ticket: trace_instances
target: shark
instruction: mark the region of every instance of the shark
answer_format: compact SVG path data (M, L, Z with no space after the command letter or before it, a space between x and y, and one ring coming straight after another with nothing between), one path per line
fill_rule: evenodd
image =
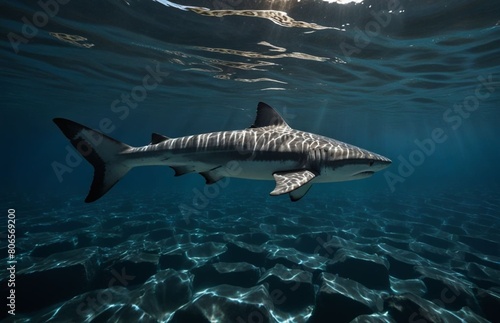
M291 201L297 201L304 197L313 184L355 180L367 178L390 165L392 160L383 156L355 146L327 137L291 128L277 111L266 103L258 103L255 121L250 127L240 130L214 132L171 138L153 132L150 144L140 147L134 147L116 140L98 131L64 118L53 118L55 123L76 149L94 168L93 180L85 202L94 202L104 195L124 176L133 168L141 166L163 165L171 167L177 176L193 173L199 173L208 185L216 183L224 178L229 177L258 180L275 180L275 187L269 194L273 196L289 194Z

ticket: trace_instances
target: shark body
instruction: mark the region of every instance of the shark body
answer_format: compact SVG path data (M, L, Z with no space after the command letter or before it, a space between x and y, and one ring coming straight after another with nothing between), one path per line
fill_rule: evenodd
M140 147L133 147L120 142L99 132L69 120L55 117L54 121L73 145L94 167L94 178L88 195L84 202L92 202L100 198L132 168L140 166L157 165L167 165L174 169L176 176L192 173L200 173L205 179L207 184L213 184L225 177L232 177L261 180L275 180L276 186L270 195L280 195L288 193L292 201L300 200L308 191L313 183L346 181L366 178L392 164L390 159L363 149L326 137L293 129L284 120L273 108L262 102L257 106L257 115L254 123L251 127L241 130L216 132L172 138L153 133L151 144Z

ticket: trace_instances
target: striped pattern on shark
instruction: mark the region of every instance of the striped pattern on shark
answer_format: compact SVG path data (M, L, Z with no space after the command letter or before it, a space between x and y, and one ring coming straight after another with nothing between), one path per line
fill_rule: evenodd
M192 173L200 173L205 179L207 184L212 184L226 177L233 177L263 180L275 180L276 186L271 195L289 194L292 201L297 201L305 195L313 183L345 181L366 178L390 165L390 159L358 147L326 137L293 129L286 122L273 108L262 102L258 104L256 120L251 127L241 130L216 132L172 138L153 133L151 143L141 147L132 147L89 128L67 119L55 118L54 121L73 145L94 167L94 178L86 202L93 202L101 197L131 169L138 166L157 165L167 165L174 169L176 176Z

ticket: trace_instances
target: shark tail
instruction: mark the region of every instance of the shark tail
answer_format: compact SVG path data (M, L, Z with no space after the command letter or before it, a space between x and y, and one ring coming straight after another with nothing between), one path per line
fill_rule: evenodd
M99 132L67 119L59 118L52 119L76 149L94 168L94 175L90 190L85 200L86 204L95 201L101 197L113 187L131 168L123 163L125 160L121 154L132 147L116 140Z

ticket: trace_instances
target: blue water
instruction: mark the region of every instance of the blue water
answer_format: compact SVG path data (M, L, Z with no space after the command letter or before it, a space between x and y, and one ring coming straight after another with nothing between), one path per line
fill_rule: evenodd
M243 1L239 0L191 1L53 1L5 1L0 4L1 89L2 206L16 210L16 316L2 316L22 322L52 320L56 321L249 322L360 322L454 321L495 322L494 308L500 303L499 138L500 111L500 5L494 1L439 1L431 4L411 1ZM276 108L292 127L334 138L389 157L393 162L389 168L360 181L315 185L301 201L292 204L286 196L270 197L274 182L231 179L226 187L207 187L202 177L194 174L176 177L169 167L135 168L101 199L91 204L83 203L92 179L93 168L85 161L71 157L75 152L51 119L59 116L108 132L110 136L133 146L149 144L152 131L173 137L207 132L248 128L252 123L260 100ZM91 295L102 298L90 311L78 306ZM109 284L123 268L135 279ZM7 238L2 234L2 258L7 258ZM5 233L7 218L0 225Z

